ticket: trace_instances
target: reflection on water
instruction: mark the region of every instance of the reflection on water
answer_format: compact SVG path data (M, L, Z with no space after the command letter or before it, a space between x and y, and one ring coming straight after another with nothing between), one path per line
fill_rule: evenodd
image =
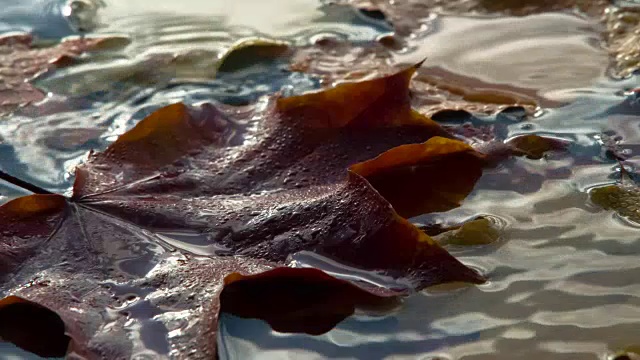
M235 1L231 2L198 0L149 2L143 1L111 0L103 15L106 25L100 32L124 32L149 43L144 45L165 46L174 52L181 45L187 45L190 50L194 45L203 45L215 48L225 45L224 40L235 40L239 37L263 34L281 38L302 40L305 35L321 32L333 32L354 41L367 41L376 36L379 31L389 31L390 27L383 22L365 17L347 7L339 6L321 5L319 1L299 0L284 0L277 3L268 1L252 0Z
M468 120L475 126L493 127L504 138L526 133L541 133L571 141L570 152L539 160L516 159L487 172L461 208L414 219L418 223L453 224L485 213L506 221L500 243L462 249L454 246L450 249L461 261L485 272L491 281L483 286L428 291L408 297L400 311L379 318L361 314L348 319L331 332L317 337L273 333L265 323L223 315L219 337L222 359L341 358L382 359L541 359L601 359L608 351L637 343L640 318L640 288L638 284L640 244L637 227L591 204L586 193L591 187L614 182L620 176L616 161L607 157L601 146L603 133L630 151L629 165L639 162L635 152L640 144L639 108L629 90L640 85L638 77L617 81L605 79L609 56L600 45L599 24L564 12L523 17L479 18L444 16L427 18L423 34L408 39L409 48L394 53L395 60L409 62L427 57L427 66L488 83L530 90L558 105L554 109L543 108L530 118L504 121L499 116ZM342 6L332 6L313 0L235 1L107 0L95 33L125 35L132 43L86 56L76 65L39 79L37 84L53 94L46 101L0 119L0 167L51 191L68 192L73 167L84 159L90 149L102 149L154 109L173 102L196 103L213 99L234 104L252 102L260 95L286 89L302 91L319 87L319 78L290 71L285 60L262 64L222 77L215 77L215 66L223 51L239 39L256 36L284 40L296 45L308 45L321 33L363 44L369 43L390 31L389 25ZM0 31L32 31L41 37L59 38L74 33L61 11L65 1L43 0L5 0L0 15ZM142 292L132 302L131 336L138 337L141 355L146 349L158 354L168 353L170 330L149 307ZM204 255L225 250L205 247L199 234L160 234L165 244L189 244L193 253ZM292 259L302 266L316 265L341 274L345 270L338 265L303 253ZM0 183L0 203L24 193ZM13 352L0 343L0 358L11 358ZM378 283L388 280L362 275L363 281Z
M408 292L415 287L407 281L399 280L386 276L348 266L309 251L300 251L300 252L290 255L287 262L289 267L300 268L319 268L331 275L337 278L348 280L352 282L361 283L365 286L370 286L383 287L401 292Z
M517 17L489 18L470 18L450 16L437 17L428 24L433 31L426 36L410 41L411 46L415 46L416 50L400 57L401 60L410 62L426 58L428 67L441 67L454 73L474 77L489 83L507 84L519 87L539 90L542 96L557 100L554 91L563 92L589 86L604 75L609 61L608 56L600 46L598 25L569 14L548 13L521 18Z

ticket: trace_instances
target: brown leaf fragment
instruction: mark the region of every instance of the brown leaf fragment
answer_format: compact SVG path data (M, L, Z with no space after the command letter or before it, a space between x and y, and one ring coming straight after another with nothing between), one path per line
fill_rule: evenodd
M345 83L333 89L299 96L278 99L276 109L286 118L303 120L302 126L314 128L364 128L387 127L405 125L413 125L426 127L437 134L440 130L439 126L427 118L413 111L409 101L409 83L414 73L422 64L418 64L394 75L364 82L366 87L359 83Z
M31 79L49 70L59 67L66 66L73 62L73 58L98 46L107 39L95 38L73 38L65 40L55 46L40 48L32 47L32 36L25 34L0 36L0 114L14 110L18 107L44 99L45 94L29 83Z

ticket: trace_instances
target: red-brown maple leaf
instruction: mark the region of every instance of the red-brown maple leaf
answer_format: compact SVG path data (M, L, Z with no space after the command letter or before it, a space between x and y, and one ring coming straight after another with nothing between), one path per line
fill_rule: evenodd
M409 83L414 67L390 76L295 97L272 99L266 106L250 111L206 104L194 109L178 103L156 111L102 152L94 154L78 169L71 199L50 193L20 197L0 207L0 295L0 337L43 356L62 355L63 350L89 358L127 358L147 352L168 353L177 358L206 358L215 356L218 312L263 319L279 332L325 333L359 307L394 305L397 296L426 286L453 281L482 282L484 278L455 259L404 218L417 214L452 209L470 192L488 161L487 156L452 138L437 124L413 111L409 102ZM397 282L398 288L389 289L364 281L342 281L315 269L286 268L288 257L305 250ZM141 328L149 322L160 328L162 347L147 343ZM180 322L179 336L166 336Z

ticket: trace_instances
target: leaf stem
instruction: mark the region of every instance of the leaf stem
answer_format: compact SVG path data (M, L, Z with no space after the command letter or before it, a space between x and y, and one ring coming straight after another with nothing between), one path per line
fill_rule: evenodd
M0 171L0 179L19 187L32 192L36 194L53 194L52 192L30 183L15 177L1 170Z

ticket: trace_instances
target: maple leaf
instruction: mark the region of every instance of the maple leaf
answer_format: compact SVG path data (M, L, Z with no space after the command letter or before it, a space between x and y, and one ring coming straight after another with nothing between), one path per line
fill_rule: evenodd
M28 34L10 35L0 36L0 72L2 76L0 80L0 114L11 111L20 106L45 99L45 94L34 86L28 81L39 75L56 67L68 65L77 56L88 50L98 47L105 42L106 38L73 38L65 40L55 46L39 48L32 47L32 36Z
M432 285L450 281L483 282L482 276L460 263L404 217L455 208L471 190L490 158L453 138L437 124L410 109L409 82L416 66L393 75L359 83L347 83L325 91L286 98L273 98L263 107L237 108L205 104L193 109L178 103L161 109L148 116L101 153L92 153L86 163L77 168L72 198L54 194L36 194L12 200L0 207L0 289L6 299L0 301L0 319L29 313L23 323L1 322L0 337L43 356L62 356L61 349L89 358L128 358L145 351L168 352L178 358L206 358L215 356L218 313L263 319L278 331L317 334L326 332L360 307L387 308L397 303L397 296ZM289 257L305 250L393 281L398 285L390 289L362 280L343 281L316 269L284 267ZM177 319L189 324L176 336L165 336L163 345L148 345L136 324L153 323L166 333ZM57 339L51 346L36 347L37 337ZM136 307L145 303L152 315L141 315ZM41 331L28 332L33 325Z

